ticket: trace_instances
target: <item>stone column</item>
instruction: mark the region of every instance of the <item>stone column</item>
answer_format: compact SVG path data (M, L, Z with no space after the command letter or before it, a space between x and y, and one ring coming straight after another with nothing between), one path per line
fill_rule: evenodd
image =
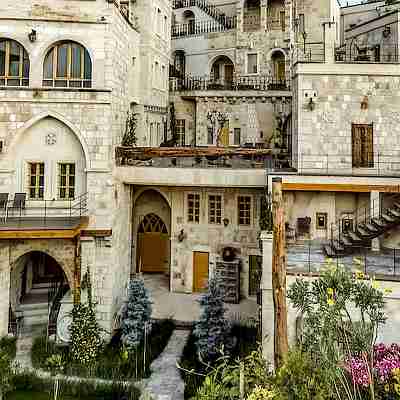
M261 291L262 295L262 337L263 355L273 368L274 358L274 310L272 286L272 263L273 241L273 234L269 232L261 231L260 238L262 245L262 255L263 259L262 266Z
M0 337L6 336L8 333L9 310L10 288L10 270L9 249L9 245L6 241L6 243L0 246Z
M323 24L324 40L324 49L325 63L331 64L335 63L335 53L336 31L336 24L333 22L324 22Z
M370 204L371 216L373 216L377 217L380 215L381 203L381 197L379 192L377 191L371 191L370 196ZM378 236L377 238L373 239L371 245L371 247L372 251L376 251L379 252L380 250L380 240Z

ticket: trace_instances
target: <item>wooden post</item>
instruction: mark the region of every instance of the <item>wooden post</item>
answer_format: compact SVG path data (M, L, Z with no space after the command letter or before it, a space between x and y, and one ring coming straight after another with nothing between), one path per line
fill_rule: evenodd
M288 351L287 318L286 291L286 260L285 237L285 223L282 190L282 178L275 177L272 182L273 218L273 249L272 272L272 281L274 308L274 362L276 370L281 367L284 358Z

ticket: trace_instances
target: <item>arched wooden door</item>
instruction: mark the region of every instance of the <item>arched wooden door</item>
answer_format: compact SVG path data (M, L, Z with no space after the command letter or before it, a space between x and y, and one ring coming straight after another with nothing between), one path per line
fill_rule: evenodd
M137 268L138 272L151 273L163 273L168 272L169 258L169 236L167 228L165 224L160 217L152 213L145 216L139 226L138 235Z

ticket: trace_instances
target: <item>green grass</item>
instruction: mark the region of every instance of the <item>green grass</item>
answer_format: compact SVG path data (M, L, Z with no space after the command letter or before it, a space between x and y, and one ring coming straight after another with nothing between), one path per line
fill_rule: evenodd
M7 396L6 400L50 400L52 399L52 395L48 393L44 393L27 391L18 391L12 393ZM66 396L62 396L57 399L62 400L74 400L79 399L76 397ZM93 400L94 398L92 397L90 398L81 398L81 400Z
M126 359L122 356L121 343L113 344L109 344L105 346L96 364L90 371L81 366L74 364L70 357L69 350L67 347L62 348L58 347L53 343L46 343L46 337L41 337L36 339L33 344L31 356L34 368L46 369L46 360L53 354L61 354L67 365L65 372L66 375L70 375L115 380L137 380L148 377L150 373L150 363L159 356L166 346L175 327L171 320L164 320L155 322L146 344L146 356L144 356L144 344L138 347L137 351Z

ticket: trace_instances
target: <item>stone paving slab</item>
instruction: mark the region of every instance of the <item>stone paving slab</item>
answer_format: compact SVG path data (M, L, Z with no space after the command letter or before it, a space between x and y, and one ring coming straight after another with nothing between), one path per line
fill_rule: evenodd
M191 332L182 330L175 330L172 335L166 347L160 356L152 363L150 368L152 373L143 390L140 400L184 400L184 383L177 365L181 357L185 345Z

